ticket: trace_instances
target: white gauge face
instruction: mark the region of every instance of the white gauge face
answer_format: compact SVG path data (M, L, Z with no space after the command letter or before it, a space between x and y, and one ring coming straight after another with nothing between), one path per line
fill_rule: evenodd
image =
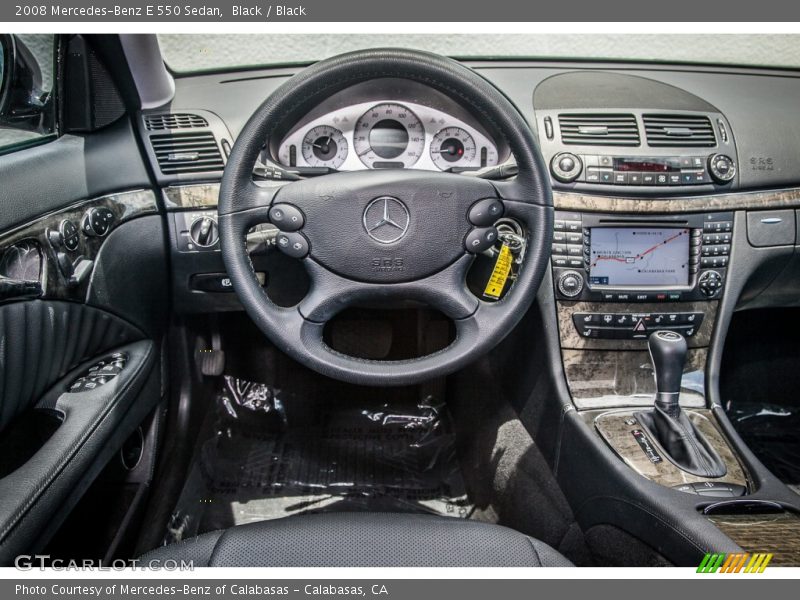
M307 164L312 167L326 167L337 170L346 160L348 153L348 144L341 131L333 127L325 125L319 125L307 131L302 140L301 149L303 157Z
M367 110L357 121L354 132L354 150L365 166L372 168L408 168L415 164L423 154L425 147L425 130L419 118L409 109L401 104L391 103L381 103Z
M481 163L473 137L464 129L455 126L442 129L436 133L432 139L430 149L431 158L434 164L443 171L454 167L480 167Z

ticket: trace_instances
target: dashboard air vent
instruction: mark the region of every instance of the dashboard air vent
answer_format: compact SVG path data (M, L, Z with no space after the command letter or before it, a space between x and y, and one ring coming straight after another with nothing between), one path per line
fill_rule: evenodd
M202 117L198 115L186 113L164 113L166 114L146 115L144 118L145 125L147 130L151 131L204 128L208 127L208 122Z
M708 117L697 115L643 115L643 120L647 142L651 147L712 147L716 145L716 141L712 124Z
M598 145L621 146L640 146L639 130L635 117L631 114L559 114L559 121L562 143L566 145Z
M164 174L190 173L221 170L225 167L215 136L210 132L190 132L175 134L154 134L149 137L160 168Z

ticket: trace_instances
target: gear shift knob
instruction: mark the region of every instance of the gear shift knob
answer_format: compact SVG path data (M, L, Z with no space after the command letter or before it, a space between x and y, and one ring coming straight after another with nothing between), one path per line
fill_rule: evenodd
M659 330L650 335L648 342L649 351L653 365L656 387L656 403L666 412L671 415L680 411L678 402L681 385L681 381L687 353L687 344L685 338L679 333L663 330Z

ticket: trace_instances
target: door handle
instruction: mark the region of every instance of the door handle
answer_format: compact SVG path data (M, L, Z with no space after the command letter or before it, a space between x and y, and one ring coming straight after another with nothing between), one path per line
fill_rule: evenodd
M12 279L0 276L0 301L22 298L33 298L41 296L43 292L42 286L39 281L35 281Z

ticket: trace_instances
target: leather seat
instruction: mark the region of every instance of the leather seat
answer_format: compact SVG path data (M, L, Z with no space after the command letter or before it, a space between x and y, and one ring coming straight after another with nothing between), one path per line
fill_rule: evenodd
M151 551L140 559L145 565L152 560L194 561L194 566L256 567L571 567L572 563L548 545L506 527L462 519L415 514L332 513L297 516L249 524L204 534L188 540Z

